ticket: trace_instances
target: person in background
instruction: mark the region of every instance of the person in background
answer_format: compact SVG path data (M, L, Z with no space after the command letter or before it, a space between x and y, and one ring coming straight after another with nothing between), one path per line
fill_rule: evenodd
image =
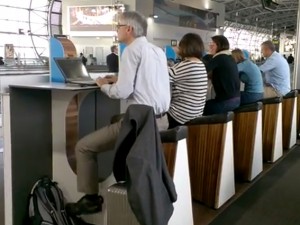
M288 64L290 64L294 63L294 56L293 58L292 54L290 54L287 59Z
M204 47L202 39L198 34L190 33L184 35L179 44L177 54L181 57L182 61L169 68L170 81L172 85L171 98L171 104L168 112L169 128L170 129L183 124L197 117L202 116L206 98L207 88L207 74L205 66L201 60L202 52L204 51Z
M137 12L128 12L120 13L118 24L116 25L117 29L118 40L127 45L123 52L118 76L108 76L103 78L99 77L96 81L100 89L108 96L115 99L127 99L127 103L132 104L141 104L153 107L155 114L157 126L161 130L168 129L168 119L166 113L169 108L170 102L170 84L167 63L167 59L162 49L148 42L146 38L147 30L147 19ZM72 215L90 214L101 211L101 205L104 199L98 195L98 169L97 154L114 148L122 123L122 119L119 121L104 127L80 139L75 148L75 152L77 164L77 190L85 194L77 203L67 203L66 210Z
M109 72L118 72L119 70L119 64L118 47L116 45L112 45L114 46L111 46L111 52L108 56L107 54L106 61L107 65L109 70Z
M84 53L80 53L80 57L82 61L82 62L86 67L87 59L83 54Z
M87 59L87 65L92 65L90 66L95 65L96 65L96 58L92 55L94 54L89 54L88 58Z
M208 115L220 113L223 113L234 110L235 108L239 107L240 103L240 83L238 71L237 66L229 50L229 43L226 37L222 35L217 35L212 37L212 41L209 46L209 52L212 56L212 58L206 65L208 76L211 81L216 95L214 99L207 100L205 106L203 115Z
M264 57L266 57L266 61L258 68L264 73L265 78L264 91L264 97L267 98L279 96L282 96L286 94L290 91L290 69L288 63L281 54L275 51L275 47L272 41L266 41L261 44L261 50Z
M4 57L0 56L0 65L4 65L5 64L3 60L3 58Z
M232 56L237 64L239 73L240 80L245 84L244 90L241 94L241 105L255 102L263 98L264 91L263 86L263 82L262 75L257 65L253 63L250 59L246 59L243 51L239 49L236 49L232 51Z

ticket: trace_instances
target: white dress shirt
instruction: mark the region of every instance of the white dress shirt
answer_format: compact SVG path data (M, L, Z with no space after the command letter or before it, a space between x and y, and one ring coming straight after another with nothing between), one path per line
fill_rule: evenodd
M127 99L129 104L143 104L151 106L154 108L155 114L160 114L168 111L170 103L170 90L168 70L166 57L162 49L148 42L145 37L140 37L135 39L132 43L125 48L121 56L118 77L118 81L114 84L105 84L101 86L101 90L111 98L120 99Z

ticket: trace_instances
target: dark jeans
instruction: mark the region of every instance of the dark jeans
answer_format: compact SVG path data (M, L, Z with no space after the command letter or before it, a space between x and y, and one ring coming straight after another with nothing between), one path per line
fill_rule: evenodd
M167 114L169 125L168 129L170 129L174 128L178 126L179 126L183 125L181 124L174 119L168 112Z
M235 109L239 107L240 103L240 97L235 97L227 100L221 101L220 101L213 99L206 101L205 107L204 110L203 115L210 115L214 114L225 113L229 111L233 111Z
M263 99L264 95L264 93L255 93L245 92L241 92L241 105L243 105L253 103L258 101L262 99Z

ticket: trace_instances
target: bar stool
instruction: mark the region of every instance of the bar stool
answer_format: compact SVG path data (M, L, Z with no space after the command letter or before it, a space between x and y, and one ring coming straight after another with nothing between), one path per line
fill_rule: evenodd
M296 90L298 91L297 98L297 130L296 133L297 131L296 135L298 140L300 137L300 89Z
M193 198L209 206L217 209L227 201L231 197L235 194L234 172L233 149L233 139L232 122L234 115L233 111L222 114L218 114L196 118L188 123L188 151L190 170L192 193Z
M187 127L183 126L180 126L172 129L160 132L161 138L163 145L165 158L168 168L170 174L173 178L177 194L177 200L174 204L174 211L169 221L168 225L179 225L186 224L193 225L193 214L192 209L190 180L188 162L187 146L186 142L187 132ZM107 225L114 225L118 224L127 225L139 225L131 209L127 199L126 183L118 183L108 187L107 200Z
M283 95L282 106L282 136L283 148L285 149L289 149L295 145L297 141L297 101L298 91L296 90L291 90L291 91L284 96Z
M260 102L250 104L241 106L238 109L234 110L235 115L233 122L234 151L234 161L235 177L240 180L247 181L252 181L257 175L261 173L263 169L262 148L262 103Z
M275 97L271 98L267 98L261 100L263 104L263 154L263 160L267 162L273 163L281 157L283 153L282 136L282 97Z

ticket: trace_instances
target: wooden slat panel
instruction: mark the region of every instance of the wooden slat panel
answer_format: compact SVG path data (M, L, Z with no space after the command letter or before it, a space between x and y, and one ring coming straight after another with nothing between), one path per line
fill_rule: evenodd
M73 43L73 42L68 39L64 38L59 38L60 41L63 47L64 51L64 57L77 57L76 49Z
M268 162L272 160L272 156L274 147L275 139L275 134L277 123L277 119L279 107L279 104L266 104L268 105L263 105L263 160Z
M253 111L255 112L250 112L236 113L234 119L233 123L234 149L234 161L235 175L237 179L248 180L250 176L252 167L254 149L255 139L255 134L257 125L256 120L257 122L258 111Z
M296 99L294 98L290 98L286 99L283 99L282 106L282 130L283 144L283 148L288 149L290 144L291 131L292 125L292 119L295 102Z
M211 124L209 125L199 125L189 126L188 131L188 154L189 160L190 172L192 195L193 198L202 202L206 204L211 207L214 207L216 198L218 194L217 192L219 184L220 176L220 170L222 163L222 157L224 149L224 145L226 128L227 124Z
M67 107L66 117L65 122L66 120L66 150L67 158L71 168L76 175L76 168L75 147L78 140L78 97L77 95L73 97L73 98L69 104L68 109Z
M177 142L173 142L175 143L163 143L164 153L165 158L168 169L171 176L172 178L174 175L174 171L176 158L177 146Z

